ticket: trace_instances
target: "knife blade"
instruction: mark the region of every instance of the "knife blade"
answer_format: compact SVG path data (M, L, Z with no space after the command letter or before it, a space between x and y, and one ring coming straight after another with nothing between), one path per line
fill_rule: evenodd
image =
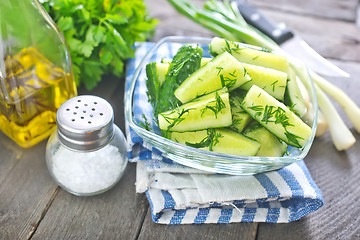
M296 35L290 30L286 28L280 26L269 19L264 15L255 7L244 2L244 0L233 0L231 4L235 3L246 22L259 30L265 34L273 40L287 53L293 57L297 58L303 61L310 68L314 71L320 74L328 76L339 77L349 77L350 75L338 67L327 60L310 47L308 44L297 35Z

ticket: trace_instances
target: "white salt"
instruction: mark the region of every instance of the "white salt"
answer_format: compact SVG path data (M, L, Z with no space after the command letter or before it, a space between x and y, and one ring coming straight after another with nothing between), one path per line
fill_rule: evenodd
M72 192L82 194L99 192L112 186L117 182L125 166L124 155L123 157L116 146L108 145L101 149L93 152L74 152L62 146L56 151L53 157L52 168L52 172L56 180L64 187Z

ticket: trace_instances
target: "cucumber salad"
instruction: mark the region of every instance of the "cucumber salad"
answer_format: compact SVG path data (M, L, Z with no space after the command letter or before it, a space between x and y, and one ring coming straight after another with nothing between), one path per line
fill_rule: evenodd
M303 147L311 136L312 129L300 118L307 114L307 108L297 82L296 75L291 70L286 57L269 51L248 47L216 37L209 43L209 51L213 58L203 57L203 49L199 46L187 44L180 47L173 59L164 59L160 62L153 62L146 65L146 84L149 101L153 107L154 118L161 131L161 135L176 142L189 146L215 152L234 155L249 156L280 157L287 153L287 147L291 146L299 148Z

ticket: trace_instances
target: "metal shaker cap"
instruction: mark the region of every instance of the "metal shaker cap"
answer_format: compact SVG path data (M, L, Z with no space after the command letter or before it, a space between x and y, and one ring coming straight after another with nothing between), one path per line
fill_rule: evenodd
M114 134L113 121L114 123L114 114L111 105L105 100L96 96L86 95L82 95L70 99L61 105L57 112L57 117L58 136L61 143L70 148L76 150L93 151L103 147L110 142Z

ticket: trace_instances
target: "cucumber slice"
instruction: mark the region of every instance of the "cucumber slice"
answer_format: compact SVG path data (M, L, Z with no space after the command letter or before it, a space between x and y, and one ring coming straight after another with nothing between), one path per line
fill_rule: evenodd
M250 124L244 131L243 133L244 135L257 141L262 145L256 155L258 156L269 157L280 157L284 155L286 148L286 144L279 141L279 139L265 128L261 125L256 122L253 123L255 124Z
M230 129L239 133L241 133L246 126L252 121L252 117L241 107L241 103L246 93L247 92L241 91L240 93L239 89L234 90L236 91L231 92L229 99L231 108L232 117L233 123Z
M252 80L244 85L240 86L240 88L245 90L249 90L252 85L256 85L264 90L277 99L282 101L284 99L284 95L287 83L287 79L288 75L284 72L272 69L254 65L242 63Z
M171 63L172 59L170 58L162 58L161 61L161 63Z
M169 65L171 64L167 63L156 63L156 72L160 85L164 82L166 74L168 73Z
M201 66L203 66L212 60L214 58L207 58L205 57L201 59Z
M293 112L295 112L299 117L303 117L307 112L307 108L305 104L305 102L302 96L300 89L298 85L296 73L290 67L289 72L289 78L287 86L285 93L285 101L286 105L290 106Z
M185 145L191 146L196 148L205 150L209 150L209 149L211 138L210 134L214 134L207 131L214 131L214 129L208 129L206 130L195 131L189 132L168 132L167 138L171 140L179 143Z
M230 130L221 128L223 129L209 129L200 131L190 132L171 132L170 139L179 143L190 146L202 149L216 152L221 153L233 155L248 156L254 156L259 151L260 147L260 143L256 141L246 137L240 134Z
M229 94L227 89L225 88L196 99L175 109L164 112L158 115L159 128L162 130L171 131L180 131L178 132L201 130L211 128L227 127L232 124L231 110L229 100Z
M218 37L214 37L209 46L210 52L214 57L226 51L228 52L241 62L259 66L270 68L287 73L289 68L288 60L285 56L273 53L266 50L257 50L252 48L242 47L237 43L226 40Z
M146 65L146 74L148 78L148 79L152 79L152 81L156 81L159 86L164 82L166 74L168 73L169 65L171 64L167 63L160 63L154 62Z
M256 120L262 125L276 136L290 145L297 147L303 147L308 140L312 132L311 128L307 125L294 113L287 108L284 104L280 102L263 90L255 85L253 85L246 95L242 103L242 108L246 111Z
M174 95L183 103L188 102L200 96L214 91L222 88L226 86L230 91L234 89L251 80L248 74L246 74L244 67L232 56L228 53L224 52L211 60L205 65L192 74L175 90Z

